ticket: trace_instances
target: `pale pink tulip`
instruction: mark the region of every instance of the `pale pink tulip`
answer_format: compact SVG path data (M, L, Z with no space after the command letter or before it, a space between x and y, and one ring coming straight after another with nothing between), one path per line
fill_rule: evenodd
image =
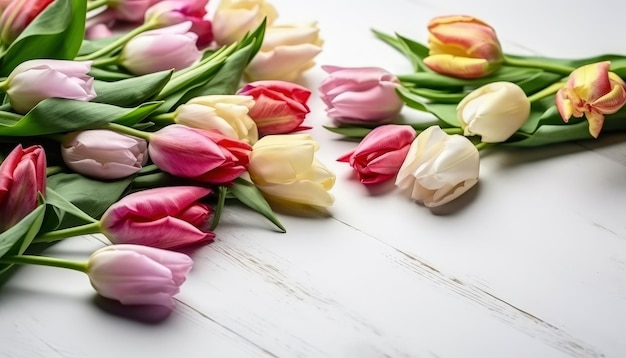
M341 123L383 124L393 120L399 113L403 106L403 102L396 93L396 89L400 85L398 79L386 70L376 67L358 67L352 68L333 66L321 66L329 75L320 84L319 89L321 98L327 107L326 111L328 116Z
M170 69L179 70L183 69L197 62L202 57L202 53L196 46L197 35L189 31L191 27L191 21L178 24L144 32L131 39L123 48L120 57L120 64L134 74L139 75L157 72Z
M4 84L5 90L8 95L12 108L17 112L23 114L28 112L42 100L55 97L83 101L89 101L97 96L93 87L93 78L87 74L91 69L91 61L76 61L62 60L36 59L22 62L11 72Z
M307 102L312 92L307 88L290 82L275 80L250 82L237 93L243 95L252 96L255 102L253 106L248 114L256 123L258 130L260 136L274 134L285 134L311 128L301 126L306 116L310 111Z
M39 195L45 195L46 181L46 157L45 152L41 146L33 146L24 148L19 143L0 164L0 233L11 227L25 217L39 205Z
M377 184L394 178L398 172L416 135L416 131L410 125L399 125L387 124L375 128L363 138L356 148L340 157L338 161L343 162L347 162L353 167L357 174L358 179L364 184Z
M6 46L12 43L24 30L47 6L51 4L54 0L13 0L6 4L6 8L2 12L0 16L0 41Z
M167 0L156 3L149 8L145 14L145 22L156 23L162 26L168 26L188 21L192 23L191 31L198 35L197 44L199 48L204 48L213 42L213 37L212 24L207 18L207 6L208 0Z
M178 124L171 124L153 133L149 145L149 155L153 162L162 170L176 176L192 179L201 182L213 184L222 184L231 182L248 169L250 151L253 147L242 141L229 138L217 131L192 128Z
M143 139L124 135L110 130L97 129L69 133L65 138L61 146L61 154L66 165L71 169L81 174L99 179L117 179L129 176L139 171L148 160L147 142Z
M156 305L170 308L174 306L173 296L179 293L180 289L193 265L193 261L187 254L140 245L127 244L106 246L94 252L90 257L87 264L87 273L93 287L101 296L118 301L125 305Z
M211 207L199 201L211 193L211 189L202 187L188 186L170 186L139 191L125 196L106 210L101 219L101 231L113 244L134 244L150 246L165 249L177 249L190 246L209 243L214 239L215 234L208 229L213 211Z

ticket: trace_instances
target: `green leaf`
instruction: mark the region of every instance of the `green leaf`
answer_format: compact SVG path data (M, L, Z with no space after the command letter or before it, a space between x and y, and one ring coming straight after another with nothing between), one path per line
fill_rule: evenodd
M424 88L414 87L416 88L408 88L410 92L416 95L427 99L431 102L442 103L454 104L458 104L469 92L464 91L462 92L453 92Z
M322 126L326 129L330 131L341 135L350 138L363 139L370 131L371 133L372 128L361 127L353 126L344 126L338 127L326 126Z
M56 0L44 9L26 28L7 49L0 62L0 76L7 76L18 64L31 59L45 58L50 59L72 59L77 55L84 36L86 13L86 0Z
M429 55L429 48L426 46L418 42L416 42L410 39L396 34L402 45L406 48L405 53L411 62L413 66L416 71L420 71L433 72L423 63L423 59Z
M459 92L464 89L471 89L479 87L488 83L499 81L505 81L517 83L528 80L531 77L542 71L540 70L507 66L503 66L492 74L488 76L476 79L463 79L444 75L432 72L418 72L410 74L398 75L398 79L402 82L412 84L418 87L425 88L439 89Z
M0 233L0 257L7 256L19 255L25 252L28 247L39 231L43 221L46 208L46 205L39 205L38 207L16 224L4 232ZM0 274L6 271L11 265L9 264L0 264Z
M92 67L88 75L92 76L95 80L104 81L116 81L133 78L133 75L115 70L105 69L96 67Z
M406 105L417 110L430 113L442 121L443 127L461 127L456 117L456 104L440 103L428 103L421 97L413 93L407 88L400 87L395 90Z
M260 51L263 42L266 29L266 18L264 18L257 28L252 32L245 35L239 43L238 49L242 49L250 46L250 51L247 60L246 65L250 63L254 57Z
M129 107L136 106L153 98L160 92L170 79L173 71L162 71L154 73L111 82L99 81L94 81L94 85L97 96L92 102L104 103L124 107Z
M528 95L532 94L547 87L552 84L557 82L562 79L561 75L556 74L551 72L539 71L539 72L531 76L524 80L517 82L517 83L522 89Z
M0 118L0 136L36 136L62 133L79 130L98 128L113 121L124 124L138 122L145 118L160 106L160 102L151 102L145 103L135 108L124 108L107 104L55 98L50 98L41 102L23 117L17 121Z
M552 63L560 65L568 66L576 68L584 65L598 62L607 61L615 62L620 63L625 60L626 60L626 56L622 55L614 54L604 54L588 57L571 59L536 56L512 55L507 54L506 56L514 59L527 60L535 61L540 62Z
M47 187L46 192L46 203L59 209L64 213L67 213L72 215L79 219L84 220L86 223L95 222L97 221L68 200L66 199L50 187Z
M279 228L282 232L286 232L285 228L276 217L270 206L256 186L252 183L242 178L237 178L234 182L232 186L228 188L230 193L231 193L242 203L265 217Z

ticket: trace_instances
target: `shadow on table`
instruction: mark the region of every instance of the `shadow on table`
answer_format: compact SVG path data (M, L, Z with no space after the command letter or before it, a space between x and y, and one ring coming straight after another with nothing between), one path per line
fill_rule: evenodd
M124 305L117 301L109 299L99 295L95 295L92 302L99 308L108 313L124 318L148 324L156 324L161 322L168 318L173 309L158 305Z

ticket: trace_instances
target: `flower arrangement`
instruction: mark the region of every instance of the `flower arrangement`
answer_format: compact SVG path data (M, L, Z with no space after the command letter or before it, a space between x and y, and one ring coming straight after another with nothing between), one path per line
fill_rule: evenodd
M326 65L328 75L319 88L333 124L324 128L360 142L354 149L337 158L353 167L361 184L370 185L391 181L415 201L431 208L447 204L469 190L479 181L480 151L498 146L533 147L578 140L593 140L606 132L626 130L626 56L606 54L580 59L566 59L508 54L504 52L494 29L484 21L465 14L434 17L427 26L429 37L425 44L397 34L391 35L373 29L375 37L396 49L408 59L415 70L411 73L394 75L381 68L343 68ZM404 105L425 114L424 120L409 123L398 115Z
M286 231L273 210L284 207L324 209L334 203L331 191L336 176L314 157L319 144L307 134L292 134L303 129L311 91L290 81L312 66L322 43L315 23L289 26L274 24L278 16L274 7L263 0L244 1L222 0L213 16L207 12L207 0L12 0L0 9L0 94L3 98L0 114L0 274L5 279L20 265L32 264L73 269L86 273L97 293L126 305L158 305L170 308L194 261L183 251L214 241L222 209L228 200L236 200L265 217L281 232ZM45 247L58 240L89 233L102 234L109 242L82 263L45 256Z

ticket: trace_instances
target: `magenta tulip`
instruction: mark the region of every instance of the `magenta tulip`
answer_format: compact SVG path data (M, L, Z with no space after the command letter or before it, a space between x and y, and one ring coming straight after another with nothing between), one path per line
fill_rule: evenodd
M144 190L127 195L108 208L101 218L101 231L113 244L136 244L150 246L165 249L175 249L209 243L214 239L215 234L208 229L213 210L207 205L198 201L211 193L211 189L207 188L191 186L171 186Z
M341 162L347 162L353 167L357 174L358 179L364 184L377 184L394 178L398 172L407 154L411 144L416 136L416 132L410 125L395 125L389 124L376 127L362 139L355 149L337 159Z
M148 148L150 157L156 166L162 170L176 176L192 179L200 182L212 184L222 184L231 182L247 170L251 146L243 141L229 138L217 131L192 128L178 124L171 124L153 133Z
M33 146L23 149L21 145L17 145L2 162L0 165L0 232L4 232L25 217L39 205L39 194L44 195L46 186L46 159L45 152L41 146Z
M156 3L149 8L145 14L145 22L151 22L166 26L172 25L188 21L192 21L192 26L191 31L198 35L197 44L199 48L205 48L213 42L213 37L212 24L207 17L207 6L208 0L167 0Z
M261 136L273 134L285 134L311 128L301 126L306 116L310 111L307 102L311 94L310 90L302 86L290 82L274 80L269 80L265 81L258 81L249 83L240 90L237 94L252 96L255 102L248 115L256 122L259 134Z
M115 300L125 305L157 305L172 308L174 304L173 296L178 293L193 265L192 259L187 255L177 252L134 244L106 246L94 252L90 257L87 264L87 273L94 288L101 296Z

